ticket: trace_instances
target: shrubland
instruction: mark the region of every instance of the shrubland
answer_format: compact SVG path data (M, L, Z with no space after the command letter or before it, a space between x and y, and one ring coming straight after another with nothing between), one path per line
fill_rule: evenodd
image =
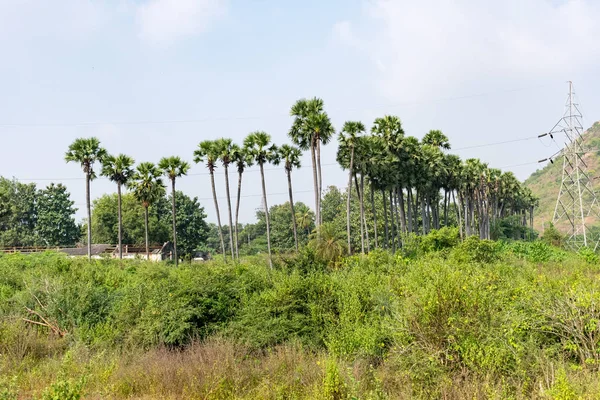
M262 256L249 257L236 264L217 262L173 265L130 261L72 259L55 254L0 256L0 399L32 398L53 399L102 398L305 399L515 398L566 399L600 398L600 268L597 257L592 251L566 252L543 242L492 242L471 237L460 243L455 229L443 229L422 237L406 237L403 249L395 254L381 250L330 261L308 246L295 255L279 256L272 271Z

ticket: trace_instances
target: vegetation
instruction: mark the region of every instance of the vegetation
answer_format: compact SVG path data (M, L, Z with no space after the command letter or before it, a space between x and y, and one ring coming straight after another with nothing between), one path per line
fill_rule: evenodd
M599 260L588 253L568 253L543 242L493 242L472 237L461 243L458 228L441 228L424 236L410 235L400 253L374 251L365 256L332 257L326 248L307 246L294 257L274 257L272 271L263 257L243 258L240 263L181 264L178 268L143 261L81 260L52 254L0 256L0 393L6 398L223 398L256 399L297 398L301 399L474 398L598 398L600 391L597 376L600 365L600 297ZM328 238L327 223L322 224L320 238ZM346 250L345 239L339 239L337 249Z

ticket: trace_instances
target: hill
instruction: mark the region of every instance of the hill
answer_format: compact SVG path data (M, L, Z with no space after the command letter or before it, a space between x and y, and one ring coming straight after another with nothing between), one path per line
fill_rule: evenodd
M553 215L562 177L562 158L558 155L553 163L549 163L543 168L536 171L524 182L526 186L530 188L535 195L539 197L539 205L534 215L534 229L541 231L543 225L552 221ZM600 171L600 122L596 122L583 134L584 147L598 150L585 154L584 160L588 167L589 171L591 177L597 177L597 172ZM598 193L600 188L597 181L593 186ZM563 223L556 227L562 230L567 228ZM591 219L590 223L596 223L600 221Z

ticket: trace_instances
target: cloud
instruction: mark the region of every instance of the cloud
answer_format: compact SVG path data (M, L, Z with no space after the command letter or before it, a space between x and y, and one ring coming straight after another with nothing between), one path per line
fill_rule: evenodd
M142 38L150 42L161 44L169 43L178 39L197 35L205 31L214 20L224 15L227 9L226 0L151 0L147 3L140 5L136 12L136 17L139 27L139 33Z
M365 2L361 18L352 22L344 21L333 26L333 35L368 58L373 67L373 78L383 95L396 100L403 100L455 93L461 88L484 81L531 80L548 78L565 80L577 69L594 67L600 60L600 47L596 44L600 33L600 5L592 0L567 0L557 4L542 0L489 0L476 2L468 0L370 0Z

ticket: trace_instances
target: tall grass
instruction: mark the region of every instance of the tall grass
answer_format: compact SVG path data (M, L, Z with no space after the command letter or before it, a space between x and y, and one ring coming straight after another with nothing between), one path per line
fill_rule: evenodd
M0 258L0 398L156 398L259 399L516 398L600 398L600 270L597 257L588 252L568 253L541 243L497 243L472 239L459 244L448 230L422 239L411 238L411 246L395 256L382 251L346 259L331 268L308 249L292 259L280 260L272 272L261 259L248 259L237 265L216 262L176 267L136 261L85 261L48 254L33 256L7 255Z

